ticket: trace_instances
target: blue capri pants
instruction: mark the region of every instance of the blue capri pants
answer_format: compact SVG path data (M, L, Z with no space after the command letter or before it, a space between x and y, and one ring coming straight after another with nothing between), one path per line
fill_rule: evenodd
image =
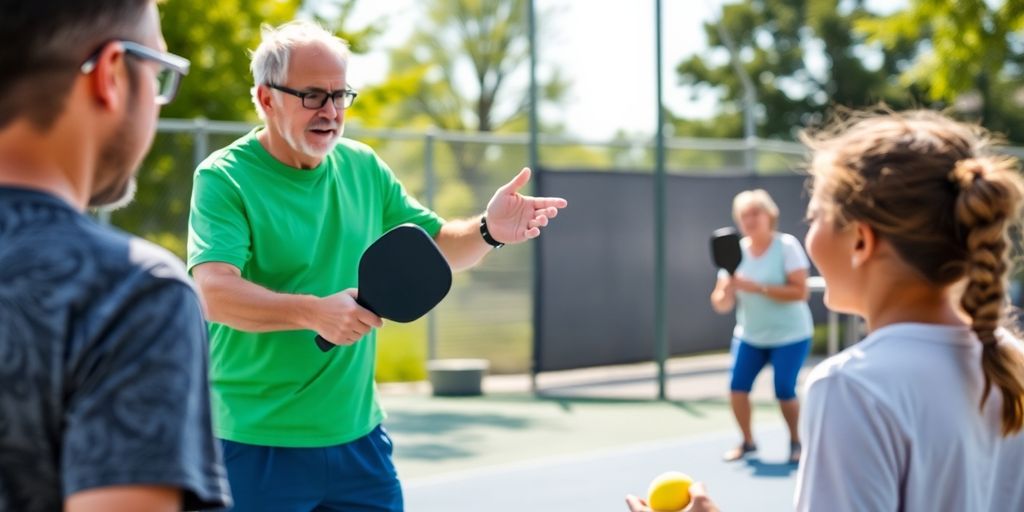
M764 348L754 346L737 338L733 338L731 350L733 361L730 390L734 392L750 392L755 379L763 367L770 361L774 371L774 385L776 397L781 401L796 399L796 386L798 374L808 355L810 347L810 338L776 347Z

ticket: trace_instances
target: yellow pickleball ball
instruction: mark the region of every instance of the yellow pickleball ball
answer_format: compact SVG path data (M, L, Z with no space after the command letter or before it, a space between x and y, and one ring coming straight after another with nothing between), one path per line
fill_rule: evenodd
M690 476L680 472L672 471L661 474L652 481L648 493L648 504L656 512L676 512L686 507L690 500L689 488L693 482Z

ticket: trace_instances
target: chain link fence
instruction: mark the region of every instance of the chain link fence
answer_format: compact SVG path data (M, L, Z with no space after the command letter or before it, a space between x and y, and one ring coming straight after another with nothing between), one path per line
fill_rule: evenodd
M479 267L457 275L450 295L429 318L409 325L390 324L381 331L378 368L380 380L416 380L424 378L426 359L470 357L489 359L492 373L525 373L531 366L533 250L529 243L496 251ZM371 130L349 125L345 136L369 144L389 164L411 194L446 218L466 217L482 212L495 189L513 177L529 159L526 134L472 134L429 131ZM139 191L135 203L110 215L110 223L156 242L184 257L192 172L209 153L228 144L255 127L245 123L165 119L160 121L154 146L139 175ZM669 173L731 175L797 173L807 156L799 144L766 140L672 139L667 142L667 165ZM652 140L586 141L563 137L541 136L540 159L546 171L555 172L563 168L651 173L654 165L654 149ZM1012 150L1021 157L1024 151Z

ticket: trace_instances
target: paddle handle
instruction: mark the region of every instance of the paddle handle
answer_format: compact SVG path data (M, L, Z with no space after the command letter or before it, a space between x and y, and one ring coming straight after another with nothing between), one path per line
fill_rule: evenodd
M315 338L315 342L318 348L323 352L327 353L338 346L330 342L318 334ZM357 297L356 297L355 301L359 306L372 312L373 311Z
M320 350L324 352L328 352L338 346L332 343L331 343L321 336L316 334L315 341L316 345Z

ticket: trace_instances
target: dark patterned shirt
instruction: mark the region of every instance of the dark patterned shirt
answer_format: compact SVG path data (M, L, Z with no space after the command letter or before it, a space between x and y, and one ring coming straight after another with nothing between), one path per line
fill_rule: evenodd
M79 491L114 485L155 485L182 488L186 508L197 509L225 506L230 500L218 445L213 438L209 405L206 329L198 299L177 259L155 245L102 226L50 195L24 189L0 187L0 511L23 512L61 511L66 498Z

